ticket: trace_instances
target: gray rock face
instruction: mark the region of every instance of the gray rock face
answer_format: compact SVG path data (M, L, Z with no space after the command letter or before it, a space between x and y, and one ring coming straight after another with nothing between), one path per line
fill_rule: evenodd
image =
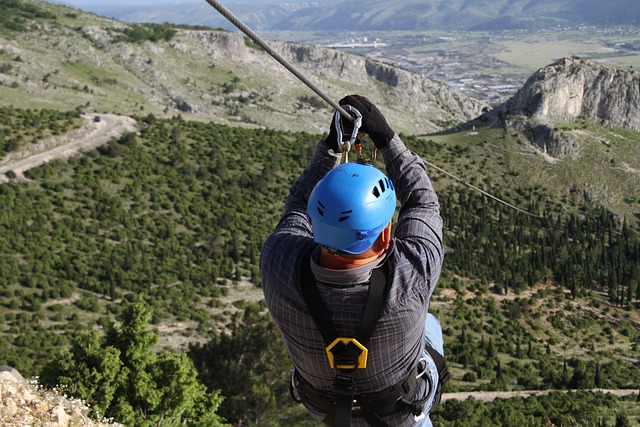
M522 88L506 103L480 118L486 122L507 127L512 127L526 134L530 141L549 154L561 157L576 157L579 149L570 139L561 137L554 129L554 123L579 119L583 119L609 127L618 127L640 131L640 74L631 68L625 69L618 67L595 64L574 57L565 58L539 70L530 77Z
M453 90L443 83L424 78L414 73L363 57L332 49L315 46L276 41L268 41L269 46L319 87L338 100L342 96L352 93L356 93L371 97L378 104L382 99L389 102L380 106L387 118L397 126L399 131L414 133L425 133L440 130L466 121L478 116L486 104ZM248 46L243 37L233 33L181 31L171 43L172 47L199 57L199 51L206 50L205 56L221 61L233 61L250 66L257 73L269 72L280 84L303 87L292 75L260 48Z
M535 119L546 120L573 120L581 118L608 126L621 127L640 131L640 75L632 69L622 69L611 66L597 65L573 58L565 58L538 71L530 77L526 84L509 102L509 113L528 115Z
M388 106L394 110L381 110L403 129L419 133L425 133L440 130L469 120L478 116L486 106L484 103L457 92L440 82L424 78L414 73L377 61L331 49L314 46L279 42L272 42L272 47L295 66L322 77L323 84L338 80L349 84L362 95L373 96L376 101L381 97L389 101ZM369 87L363 91L363 86Z

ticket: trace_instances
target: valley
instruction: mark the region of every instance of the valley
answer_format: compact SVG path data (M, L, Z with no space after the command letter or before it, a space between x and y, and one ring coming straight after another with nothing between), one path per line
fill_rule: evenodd
M640 69L640 29L636 27L613 27L573 26L534 30L509 30L486 32L458 31L359 31L355 32L323 31L310 32L274 31L261 33L267 38L319 45L361 55L413 71L425 77L442 81L454 89L493 105L503 102L513 95L533 72L563 57L576 56L593 62Z

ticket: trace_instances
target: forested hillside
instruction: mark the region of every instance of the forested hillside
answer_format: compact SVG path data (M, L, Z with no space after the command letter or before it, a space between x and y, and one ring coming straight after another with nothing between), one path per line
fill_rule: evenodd
M10 170L0 188L0 365L14 366L26 377L39 376L47 387L63 385L68 393L92 404L94 415L112 417L128 426L157 425L316 426L288 397L291 364L263 301L258 264L261 246L278 221L290 186L305 166L330 123L331 111L301 89L291 89L292 76L264 65L265 54L235 34L167 25L131 25L36 1L0 0L0 102L0 162L48 137L63 135L79 127L86 109L131 115L138 123L139 133L128 133L78 157L52 161L21 176ZM625 426L640 423L640 213L640 132L594 123L581 116L548 123L554 134L575 148L574 155L553 157L537 148L514 126L489 127L481 122L461 124L480 109L480 104L410 73L360 58L305 46L278 45L291 58L302 57L309 70L320 63L336 100L348 91L371 90L377 99L387 101L383 111L409 147L429 162L428 171L440 198L446 252L444 270L429 308L441 319L452 377L444 392L547 391L548 395L483 402L447 400L433 415L434 424L444 426ZM476 191L478 187L514 206L508 206ZM595 390L632 391L625 398ZM454 179L431 166L436 165L461 178Z
M233 423L287 425L293 419L305 419L299 410L286 411L288 363L276 332L261 303L242 302L224 307L220 301L248 281L259 288L258 256L262 242L275 225L291 182L302 169L322 135L236 128L185 120L179 116L165 121L149 115L139 118L140 135L128 134L82 157L50 163L25 174L30 181L0 185L0 321L0 363L14 366L26 375L39 375L52 356L69 345L73 334L90 326L104 329L134 295L143 296L153 311L150 321L154 330L181 336L192 343L188 350L203 382L226 397L219 412ZM422 156L451 170L468 170L465 177L540 217L524 215L431 171L442 205L447 251L445 271L431 307L444 324L446 350L454 375L446 391L469 390L637 388L640 383L638 314L640 246L636 227L569 191L564 197L554 189L516 178L520 172L494 166L495 154L509 145L500 137L466 147L437 138L404 137L408 145ZM539 399L557 399L562 410L544 413L535 419L557 421L568 415L596 414L604 420L615 418L614 411L638 417L624 400L586 396L590 408L572 406L570 394ZM470 402L462 405L473 419L481 411L503 411L505 404L478 405ZM436 412L441 419L456 423L451 401ZM526 417L528 409L508 407L515 417ZM43 120L53 120L58 113L39 112ZM3 114L24 117L26 112L6 110Z

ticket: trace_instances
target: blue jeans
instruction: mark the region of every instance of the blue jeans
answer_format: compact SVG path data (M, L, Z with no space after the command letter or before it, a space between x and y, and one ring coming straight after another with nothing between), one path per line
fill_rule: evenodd
M429 412L432 406L439 378L438 371L435 362L425 350L423 357L427 364L423 375L428 375L431 385L427 402L424 407L423 412L420 416L416 417L416 423L413 427L433 427L429 417ZM438 319L428 312L425 324L425 343L444 356L442 328Z

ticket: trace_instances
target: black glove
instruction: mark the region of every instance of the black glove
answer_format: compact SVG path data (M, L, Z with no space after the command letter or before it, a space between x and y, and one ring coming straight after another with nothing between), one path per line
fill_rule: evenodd
M357 95L348 95L339 102L340 105L349 105L357 109L362 114L362 123L360 131L369 135L378 149L384 148L394 136L394 132L389 126L385 118L376 106L365 97Z
M385 118L374 104L370 102L367 98L357 95L349 95L340 100L339 105L349 105L357 109L362 114L362 123L360 131L369 135L378 149L385 147L394 136L394 132L388 125ZM331 123L329 134L325 141L330 148L337 152L338 150L338 137L335 124L335 115ZM353 128L353 124L350 120L342 119L343 142L350 139Z

